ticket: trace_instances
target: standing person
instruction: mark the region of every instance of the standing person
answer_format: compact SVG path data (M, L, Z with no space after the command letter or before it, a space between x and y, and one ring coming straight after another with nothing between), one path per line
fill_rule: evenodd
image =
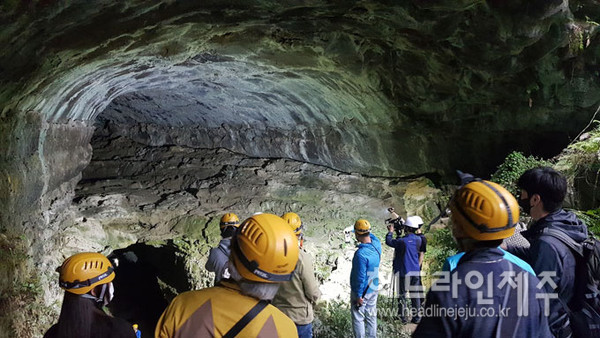
M223 278L228 279L230 275L227 267L229 259L231 238L239 226L239 219L237 215L233 213L225 213L220 220L220 229L222 238L217 247L210 249L209 255L205 267L209 271L215 273L214 284L215 285Z
M427 296L425 312L425 316L414 333L414 337L550 337L547 319L544 313L544 301L540 290L536 287L540 281L533 275L514 263L503 258L503 253L498 247L503 240L514 234L514 228L519 218L519 211L516 199L503 187L493 182L478 180L474 180L459 188L449 203L451 213L452 233L460 248L464 252L452 274L448 273L433 284Z
M424 223L420 216L412 216L406 219L408 224L410 218L410 224L417 225L418 229L414 233L421 239L421 244L419 250L419 263L420 271L423 271L423 264L427 246L427 240L425 236L422 231L422 227ZM420 309L422 309L424 305L424 290L421 278L418 279L418 285L421 295L419 298Z
M548 272L555 274L552 278L556 287L552 287L551 283L544 284L546 291L550 293L558 293L558 298L550 299L550 312L549 323L553 334L557 337L568 337L571 333L570 322L563 304L570 304L574 294L576 258L567 245L557 238L548 233L552 231L557 231L567 236L577 243L583 242L588 237L587 226L573 214L562 209L562 204L566 195L567 183L563 175L549 167L542 167L528 170L519 177L517 185L520 190L519 204L525 213L531 215L532 221L527 230L520 233L531 243L529 248L518 247L508 245L507 250L528 262L537 274Z
M421 244L418 250L419 254L419 264L422 270L423 259L424 261L424 256L426 252L427 240L425 236L422 232L422 227L424 223L420 216L411 216L407 218L405 225L411 228L417 227L414 233L420 238Z
M290 212L283 215L282 217L287 223L298 238L299 249L299 256L297 265L292 280L282 283L277 294L271 303L295 322L299 338L308 338L312 337L312 322L314 318L313 306L321 295L314 273L312 258L303 248L303 225L299 216L296 213Z
M379 239L371 233L371 227L369 222L364 219L360 219L355 222L354 229L355 236L359 244L352 261L352 267L350 279L351 291L351 305L352 321L354 337L359 338L366 337L376 337L377 327L377 308L376 308L378 292L378 273L381 255L381 244Z
M133 326L132 326L134 331L136 335L136 338L141 338L141 332L138 328L138 324L133 324Z
M297 337L297 331L293 321L275 307L269 303L278 291L279 283L291 280L298 260L299 250L296 236L282 218L272 214L263 213L246 219L235 233L231 241L231 251L228 268L232 279L224 279L216 286L205 289L180 293L171 303L160 317L155 330L155 338L192 337L241 337Z
M129 323L124 320L107 315L102 309L102 305L107 305L112 299L114 292L112 281L115 277L114 267L103 254L86 252L73 255L67 259L57 270L59 274L59 286L65 290L61 311L58 322L45 333L44 338L69 338L73 337L84 338L107 338L111 337L136 338Z
M388 225L388 233L386 236L386 245L395 248L393 267L395 279L398 283L398 288L399 292L398 296L398 315L403 323L407 322L407 316L406 291L417 289L420 284L420 249L422 243L420 237L414 233L418 228L418 222L413 218L408 217L404 225L405 236L393 239L394 225ZM419 308L420 310L420 294L415 294L411 291L410 293L411 303L411 313L413 314L412 323L419 323L420 319ZM410 289L406 288L410 285Z

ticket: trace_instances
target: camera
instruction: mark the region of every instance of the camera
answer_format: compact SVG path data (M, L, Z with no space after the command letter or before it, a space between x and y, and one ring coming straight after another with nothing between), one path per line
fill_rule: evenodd
M394 228L395 231L399 234L404 228L404 221L395 211L393 207L390 207L386 210L393 216L385 220L386 225L389 224L393 224Z
M399 217L394 219L390 218L389 218L385 220L385 224L393 224L394 228L394 229L396 232L400 232L402 231L404 227L404 223L401 217Z

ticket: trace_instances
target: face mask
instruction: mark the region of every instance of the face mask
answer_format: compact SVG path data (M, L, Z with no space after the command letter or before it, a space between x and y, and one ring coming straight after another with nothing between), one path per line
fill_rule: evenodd
M526 198L528 199L519 199L518 202L519 206L523 209L523 212L529 215L531 210L530 198Z
M108 283L108 292L106 292L103 298L103 302L104 306L108 305L112 300L114 297L114 287L112 282L110 283Z

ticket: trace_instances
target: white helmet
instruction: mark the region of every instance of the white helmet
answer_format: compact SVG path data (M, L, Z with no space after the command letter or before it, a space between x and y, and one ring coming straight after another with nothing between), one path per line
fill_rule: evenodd
M411 228L416 229L423 225L424 222L420 216L412 216L408 217L404 225Z

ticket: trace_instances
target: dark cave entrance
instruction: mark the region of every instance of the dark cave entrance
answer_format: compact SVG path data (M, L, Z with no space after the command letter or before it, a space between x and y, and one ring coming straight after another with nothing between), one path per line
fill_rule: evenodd
M113 282L115 289L115 297L108 307L110 311L114 316L125 319L132 324L137 323L144 337L154 336L154 329L160 316L169 303L177 294L186 290L190 290L191 286L188 281L185 265L185 257L170 241L164 246L154 246L141 243L135 244L123 249L115 250L110 256L111 260L117 259L116 276Z

